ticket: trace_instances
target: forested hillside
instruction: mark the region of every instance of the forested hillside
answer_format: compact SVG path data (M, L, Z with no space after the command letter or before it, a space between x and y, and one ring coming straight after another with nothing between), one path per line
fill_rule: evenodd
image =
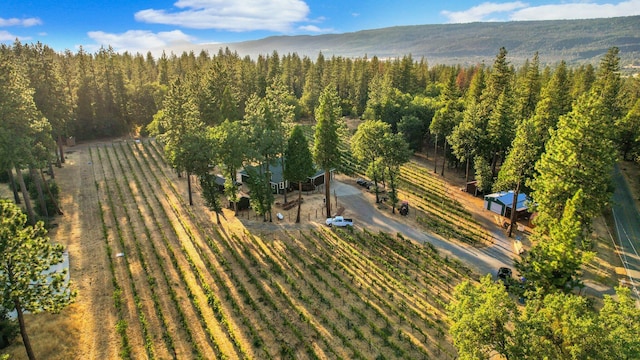
M570 64L590 63L595 65L611 46L621 49L621 58L624 65L640 61L640 16L615 18L574 20L496 22L403 26L366 30L350 33L309 36L276 36L252 41L224 44L242 55L249 55L255 58L259 54L268 54L275 50L281 53L295 52L299 54L315 57L320 50L327 56L360 57L367 55L382 58L394 58L409 54L417 58L424 57L432 64L465 64L490 63L497 49L503 46L509 49L511 61L519 65L539 51L542 64L555 63L564 60ZM219 44L202 46L206 49L217 51ZM185 49L176 49L181 52Z

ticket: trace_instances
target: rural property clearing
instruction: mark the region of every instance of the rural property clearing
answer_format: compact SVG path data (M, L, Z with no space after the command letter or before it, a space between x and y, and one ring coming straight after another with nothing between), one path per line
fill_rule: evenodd
M79 293L77 302L58 315L28 316L27 325L38 357L52 359L174 358L287 359L455 358L444 309L454 286L464 279L478 278L463 264L427 243L422 245L402 235L379 233L373 219L358 219L358 224L369 221L371 226L357 226L355 232L329 229L323 225L323 215L316 216L323 194L308 194L303 205L307 212L301 225L292 224L288 216L280 223L265 223L246 214L235 217L232 211L224 210L221 226L215 225L215 215L204 206L198 196L193 207L186 202L186 180L180 178L165 164L160 146L154 142L112 141L79 145L69 149L66 165L57 172L65 214L50 235L69 249L71 278ZM420 215L444 225L451 214L441 213L424 195L426 186L435 186L415 162L402 169L407 186L402 195L423 208ZM462 235L482 239L488 233L477 222L465 220L474 231ZM25 356L19 340L8 350L17 360ZM360 198L350 192L339 203ZM416 217L398 218L415 226ZM437 189L446 196L451 190ZM380 211L390 211L382 203Z

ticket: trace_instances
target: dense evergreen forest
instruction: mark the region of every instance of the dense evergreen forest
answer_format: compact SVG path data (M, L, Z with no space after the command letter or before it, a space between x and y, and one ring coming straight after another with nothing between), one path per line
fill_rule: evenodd
M263 98L269 85L278 78L287 88L287 103L293 106L296 121L312 117L322 90L330 84L336 88L343 116L380 120L390 124L392 131L403 133L413 150L445 152L451 164L475 165L478 174L497 175L496 166L504 160L517 134L525 131L520 125L533 122L538 134L537 157L541 155L550 130L557 127L559 117L570 112L578 99L592 90L597 77L597 69L590 65L569 68L563 61L552 67L540 68L537 53L519 69L509 63L507 49L499 49L492 66L479 65L471 67L438 65L429 67L428 59L414 59L409 55L383 62L377 58L325 58L321 52L315 60L294 54L261 56L254 60L223 49L214 55L205 52L164 55L156 59L150 54L119 54L106 47L92 55L84 51L57 53L44 44L22 44L17 42L10 46L3 45L0 49L3 60L3 92L22 94L34 103L33 114L21 118L39 122L38 128L46 129L59 144L68 137L85 140L126 135L147 135L147 125L164 109L171 87L179 87L181 95L192 97L202 122L207 126L220 125L226 118L232 121L244 118L248 99L253 95ZM637 159L640 107L640 81L636 78L616 79L615 107L611 137L624 159ZM617 73L619 66L616 60L611 71ZM487 164L492 172L481 171ZM37 126L23 122L20 126Z

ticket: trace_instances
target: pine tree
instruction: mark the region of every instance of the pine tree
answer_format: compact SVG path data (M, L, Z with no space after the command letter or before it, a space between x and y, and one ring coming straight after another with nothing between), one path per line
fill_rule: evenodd
M287 144L287 139L293 127L295 105L292 105L293 96L289 89L282 81L280 77L274 77L270 85L266 90L265 103L268 109L268 113L271 118L268 123L273 130L273 134L277 142L278 152L280 156L280 166L283 174L285 169L285 160L284 155ZM287 189L284 189L284 202L287 203Z
M502 191L506 189L513 189L514 191L512 204L516 204L519 194L527 181L533 178L535 162L537 162L539 151L536 146L537 142L537 134L532 120L528 119L521 123L517 130L516 135L512 143L511 148L501 168L496 181L493 185L494 191ZM508 237L511 237L516 221L516 213L515 208L512 208Z
M300 126L295 126L288 140L287 148L285 152L285 157L284 178L290 181L298 184L298 201L296 223L300 223L300 213L302 198L302 183L314 174L314 166L311 152L309 148L308 142Z
M545 146L550 136L548 130L556 130L558 119L567 113L571 110L572 100L570 92L570 85L566 68L566 64L563 60L555 70L550 80L542 90L541 95L532 119L536 134L532 140L531 146L535 147L538 151L536 158L540 157L544 151Z
M189 84L179 79L173 81L164 102L163 110L154 119L156 127L150 128L161 133L151 133L157 135L159 140L163 143L168 163L179 173L187 171L188 192L190 204L192 206L191 178L191 174L187 168L187 163L183 160L189 156L184 153L186 148L185 143L186 139L204 131L197 105Z
M58 312L72 302L76 294L69 287L66 270L58 272L51 271L51 267L63 261L63 246L59 244L52 244L46 236L47 232L42 222L38 222L33 226L26 226L27 218L16 205L6 200L0 200L0 275L0 290L2 294L2 307L16 311L23 341L29 359L35 359L25 325L24 310L35 314L42 311L53 312Z
M313 157L316 164L325 171L324 177L325 185L325 199L326 213L327 217L331 216L331 205L330 180L331 170L340 166L341 162L341 152L339 147L341 142L340 130L341 126L341 113L340 102L335 89L331 84L325 88L320 96L319 104L315 111L316 125L314 139Z
M560 118L557 131L553 131L550 139L546 146L546 151L535 166L539 174L530 186L534 191L532 195L539 213L537 220L539 225L546 228L562 215L567 200L581 188L585 197L581 208L577 210L585 229L589 228L593 218L599 214L609 201L612 191L610 184L611 172L616 156L612 138L615 121L620 114L618 102L619 83L617 49L612 49L603 59L598 72L598 77L591 91L579 98L572 111Z
M520 261L516 261L516 267L521 275L527 279L524 289L530 292L528 297L535 296L539 297L552 292L562 292L569 293L576 287L581 287L580 272L581 267L593 257L593 253L581 250L584 238L581 215L578 211L582 208L585 198L583 190L579 190L566 202L562 216L546 228L536 228L531 240L535 244L527 255ZM543 231L548 229L548 235Z
M453 130L462 120L462 104L459 100L459 92L457 88L455 72L451 72L446 87L442 94L442 100L443 106L435 112L429 128L431 133L435 135L436 142L434 152L434 172L437 172L437 140L439 135L443 140L444 146L443 153L443 157L441 175L444 175L444 170L447 154L448 137L450 136Z
M466 163L465 178L465 182L469 182L470 168L471 160L475 158L482 158L485 163L486 152L486 124L485 119L480 115L481 110L478 103L471 101L467 106L463 113L462 120L459 124L455 126L447 140L451 145L453 153L457 157L459 161Z
M501 47L495 59L487 80L486 87L482 93L481 98L481 102L483 106L484 116L489 117L492 111L494 110L499 98L505 93L509 94L512 88L513 72L507 59L507 50L503 47Z
M630 160L632 156L640 153L640 98L639 98L625 116L620 119L616 122L616 135L615 137L618 148L621 152L624 160Z
M51 131L52 137L56 140L59 152L57 155L58 165L64 161L64 156L62 138L68 135L68 123L71 118L71 106L65 93L62 79L58 65L54 60L55 54L52 49L40 43L31 47L30 58L27 62L30 66L31 85L34 86L34 101L37 107L48 121L51 125Z
M315 64L310 65L305 76L305 82L303 92L300 101L306 113L312 115L315 109L318 105L319 98L322 91L322 80L324 69L324 58L321 52Z
M0 120L0 168L6 171L15 168L24 202L31 224L35 224L36 218L22 174L22 170L34 164L35 160L34 147L36 143L36 132L38 123L49 124L38 110L33 99L34 90L30 86L23 63L22 66L13 55L0 53Z
M218 154L219 160L225 179L225 193L234 205L234 210L237 216L237 202L238 188L236 184L236 172L242 165L247 155L247 150L248 142L247 135L242 127L241 121L225 121L218 126L209 129L209 139L213 142Z
M507 150L514 138L515 116L513 112L514 107L511 93L504 91L498 98L494 109L490 115L486 128L487 138L491 148L490 152L492 159L491 165L492 175L496 174L496 168L498 159L503 157L503 155Z
M524 72L524 76L520 77L516 88L515 105L515 109L514 113L516 126L523 121L530 118L533 114L539 101L541 86L541 82L539 68L539 57L537 51L532 61L529 64L528 59L525 67L523 67Z

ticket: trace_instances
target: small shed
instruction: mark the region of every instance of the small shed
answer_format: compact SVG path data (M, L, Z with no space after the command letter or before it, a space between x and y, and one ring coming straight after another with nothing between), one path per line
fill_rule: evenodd
M478 192L479 192L477 185L477 180L475 180L466 183L465 191L468 193L473 194L473 196L478 196Z
M325 182L325 173L323 169L316 169L316 172L310 177L308 177L308 181L306 182L313 184L314 186L318 186L324 184ZM330 178L333 179L335 174L335 169L331 169L329 173L330 173Z
M237 210L240 211L245 210L250 208L250 200L249 196L245 195L240 195L236 204L237 206ZM233 202L229 200L229 209L233 209Z
M510 190L486 195L484 198L484 208L503 216L510 217L513 204L514 191ZM527 204L530 200L525 193L519 193L517 199L515 208L517 213L526 213L529 209Z

